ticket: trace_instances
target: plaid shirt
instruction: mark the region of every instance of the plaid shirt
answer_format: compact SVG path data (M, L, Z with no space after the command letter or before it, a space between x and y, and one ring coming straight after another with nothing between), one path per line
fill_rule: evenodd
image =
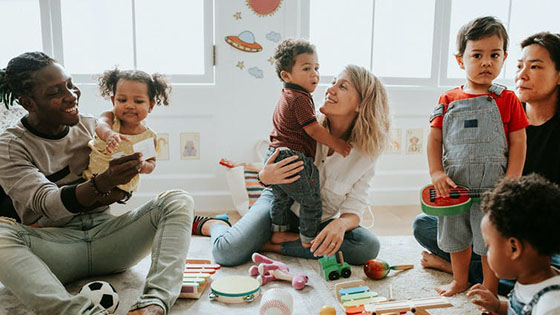
M317 122L313 100L310 93L300 86L289 83L284 83L281 96L275 109L273 116L273 129L270 136L271 147L275 148L282 147L287 147L292 150L304 153L306 155L314 158L316 149L316 141L304 131L304 127Z

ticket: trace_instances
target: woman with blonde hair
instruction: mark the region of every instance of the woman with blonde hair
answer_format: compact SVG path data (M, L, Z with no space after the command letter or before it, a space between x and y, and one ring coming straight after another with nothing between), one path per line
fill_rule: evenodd
M368 207L370 183L374 175L375 162L388 141L389 124L389 112L387 95L383 84L370 72L362 67L349 65L334 79L332 84L326 91L324 101L320 111L324 116L321 122L330 129L331 134L347 141L354 147L348 156L343 157L328 147L318 143L315 163L319 171L323 211L318 235L311 243L311 248L304 248L298 238L298 217L299 206L295 205L290 213L292 230L286 233L282 242L270 243L271 229L270 211L273 197L269 189L265 189L260 197L245 216L232 227L220 220L206 220L200 230L202 235L212 236L213 256L217 263L228 266L243 264L251 259L252 253L261 250L280 253L285 255L308 258L316 258L342 251L347 262L351 264L362 264L378 255L380 246L379 241L375 235L365 228L359 226L363 213ZM302 162L297 160L296 156L274 163L276 151L268 161L259 174L260 181L267 185L291 183L299 178L298 173L303 170Z

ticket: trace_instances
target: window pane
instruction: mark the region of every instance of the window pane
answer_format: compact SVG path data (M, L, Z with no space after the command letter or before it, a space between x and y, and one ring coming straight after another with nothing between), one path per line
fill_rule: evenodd
M81 74L100 73L117 65L123 69L130 69L134 68L133 55L132 9L131 0L61 0L64 65L72 74Z
M435 5L435 0L428 1L406 0L377 0L375 8L374 33L373 71L377 76L391 77L430 78L431 74Z
M517 61L520 57L521 50L520 45L521 41L529 36L542 31L548 31L554 33L560 33L560 25L558 22L558 12L560 12L560 3L556 0L524 1L518 0L512 0L511 21L509 30L510 42L509 54L505 70L506 78L513 79L515 76Z
M310 0L310 41L317 46L321 75L337 75L346 64L355 64L370 68L371 58L371 40L373 1L369 0L354 0L350 1L330 0Z
M167 74L204 74L204 21L203 0L162 0L158 1L148 0L136 0L135 10L136 8L137 64L139 69L149 72L159 72Z
M496 16L507 28L508 18L509 0L496 0L492 1L482 0L471 0L467 1L461 0L454 0L452 3L450 23L450 30L447 72L448 78L464 78L465 76L464 71L459 68L454 56L456 52L456 39L457 33L461 26L478 17L485 16Z
M0 19L0 29L2 45L0 52L0 68L4 68L11 59L22 53L29 51L42 51L41 23L39 1L37 0L2 0L0 3L0 12L2 12L2 16ZM21 19L25 16L25 20Z

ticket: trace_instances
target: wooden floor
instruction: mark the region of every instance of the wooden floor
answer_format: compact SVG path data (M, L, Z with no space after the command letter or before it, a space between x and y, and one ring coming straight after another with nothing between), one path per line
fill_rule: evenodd
M375 218L373 221L370 212L364 213L363 219L361 225L364 227L368 228L377 235L412 235L412 223L414 219L421 211L419 206L414 205L412 206L372 206L372 210ZM238 221L240 217L237 211L229 211L229 217L232 224ZM205 215L212 216L216 213L197 213L197 215ZM374 224L372 226L372 220Z

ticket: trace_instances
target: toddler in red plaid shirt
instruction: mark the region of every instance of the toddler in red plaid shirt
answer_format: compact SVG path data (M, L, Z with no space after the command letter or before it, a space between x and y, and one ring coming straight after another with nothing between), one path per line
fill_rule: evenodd
M267 159L277 150L281 151L275 156L276 162L297 154L304 163L304 169L298 174L301 178L291 183L272 186L274 197L271 213L273 235L271 239L271 243L281 243L294 240L284 233L290 231L289 217L291 206L295 200L300 204L299 227L299 237L304 247L310 247L310 242L318 232L322 211L318 171L314 164L314 160L317 141L328 146L345 157L350 153L351 147L347 142L331 135L328 130L319 124L315 115L315 108L311 94L319 83L319 66L314 45L303 39L289 39L284 41L277 47L274 55L276 71L279 77L284 83L282 94L273 114L273 129L270 135L271 144L268 152Z

